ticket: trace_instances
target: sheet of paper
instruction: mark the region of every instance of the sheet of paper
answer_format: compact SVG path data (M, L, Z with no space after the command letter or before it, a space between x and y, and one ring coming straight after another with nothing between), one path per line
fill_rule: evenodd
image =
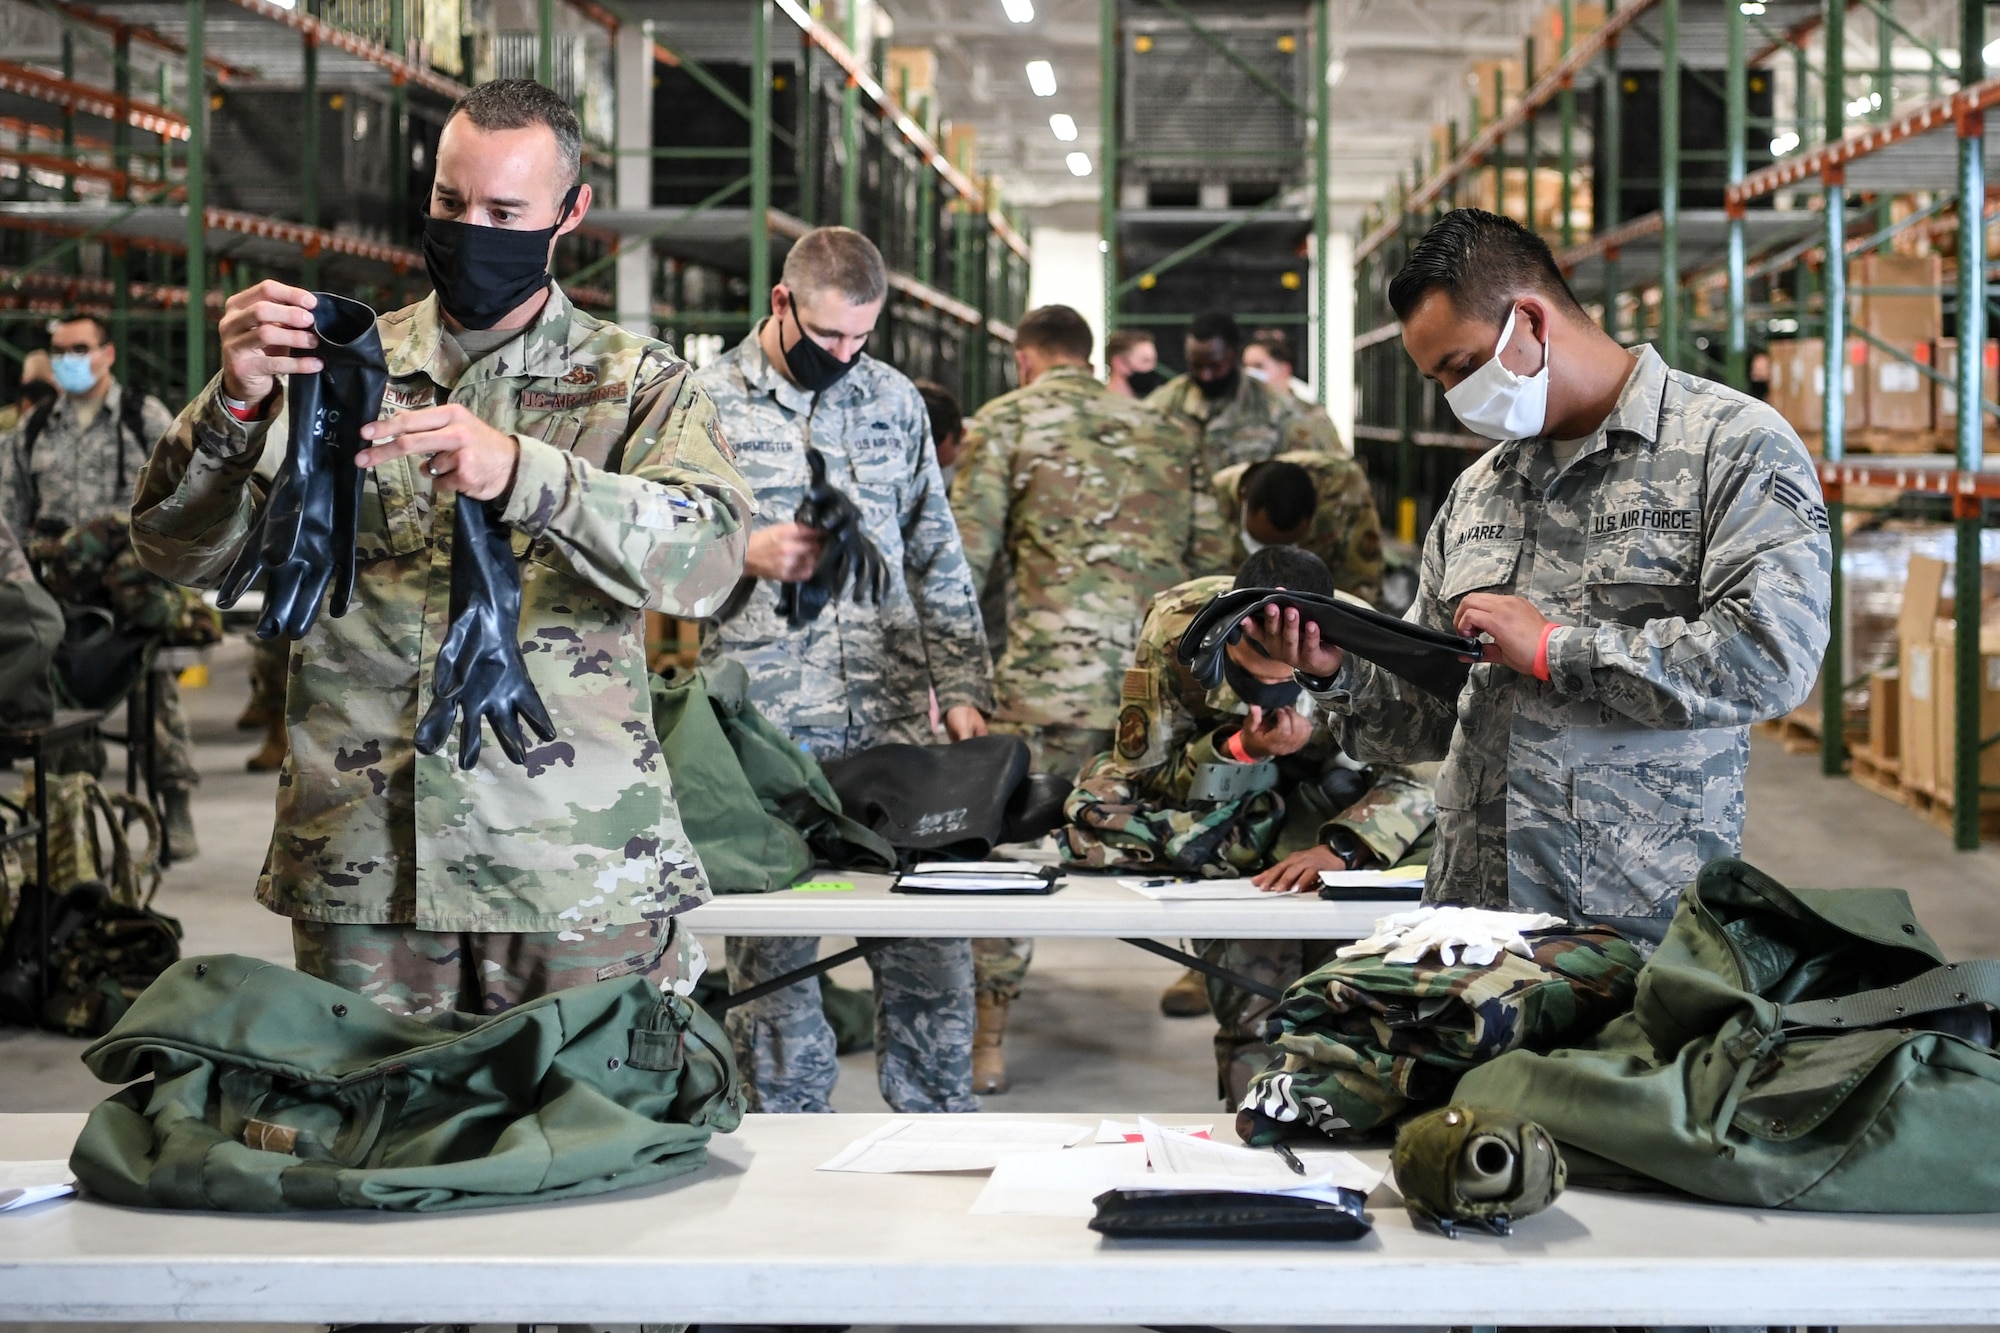
M1172 880L1127 877L1118 879L1120 885L1150 899L1158 901L1246 900L1283 898L1290 895L1263 892L1251 879Z
M1108 1119L1101 1121L1094 1141L1098 1144L1143 1143L1143 1134L1137 1122L1126 1122ZM1179 1125L1162 1127L1201 1138L1212 1137L1212 1124L1197 1125Z
M1360 888L1380 886L1406 887L1412 884L1420 884L1426 879L1427 865L1409 866L1374 870L1322 871L1318 875L1322 884L1329 887L1341 887Z
M20 1208L75 1193L74 1178L66 1161L50 1160L46 1161L0 1161L0 1212Z
M1231 1179L1248 1183L1297 1184L1303 1179L1277 1152L1218 1142L1167 1129L1141 1117L1138 1122L1148 1154L1149 1165L1156 1176L1200 1177L1204 1180ZM1231 1186L1207 1184L1199 1188L1227 1188Z
M982 1116L929 1116L893 1121L856 1141L816 1169L879 1174L989 1170L1009 1154L1059 1151L1089 1138L1092 1132L1088 1126L1050 1122L1013 1120Z
M1058 1153L1027 1153L1008 1155L997 1163L988 1182L970 1209L972 1213L1088 1218L1094 1215L1094 1198L1105 1191L1145 1175L1145 1149L1142 1143L1084 1147Z

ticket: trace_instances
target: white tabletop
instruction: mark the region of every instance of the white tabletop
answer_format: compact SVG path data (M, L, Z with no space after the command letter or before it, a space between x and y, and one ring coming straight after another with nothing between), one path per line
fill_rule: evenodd
M1050 895L934 894L891 894L889 876L845 871L815 870L813 880L854 884L853 890L724 894L680 917L686 927L702 933L740 936L963 937L1035 937L1275 939L1352 940L1370 936L1376 919L1412 908L1413 901L1335 902L1321 900L1316 895L1268 894L1256 900L1155 901L1117 883L1117 875L1068 872L1060 888Z
M714 1141L709 1167L675 1182L568 1204L431 1216L362 1213L265 1215L163 1214L71 1200L0 1215L0 1309L9 1320L865 1323L909 1324L1742 1325L1992 1324L2000 1321L2000 1217L1860 1217L1762 1212L1640 1196L1573 1191L1504 1240L1476 1235L1453 1241L1414 1228L1387 1186L1370 1200L1374 1235L1348 1244L1104 1242L1081 1219L970 1215L983 1175L869 1176L812 1170L885 1116L750 1116L738 1133ZM0 1159L64 1156L82 1116L0 1116ZM1096 1115L1037 1117L1092 1125Z

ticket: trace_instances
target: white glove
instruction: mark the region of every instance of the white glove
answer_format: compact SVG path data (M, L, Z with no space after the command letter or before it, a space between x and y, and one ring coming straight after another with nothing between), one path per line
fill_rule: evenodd
M1414 965L1435 951L1444 966L1452 966L1461 960L1469 965L1484 966L1494 962L1503 951L1530 958L1532 954L1523 933L1563 926L1565 920L1548 914L1511 913L1484 909L1426 906L1377 920L1375 935L1336 951L1339 958L1381 956L1392 965Z

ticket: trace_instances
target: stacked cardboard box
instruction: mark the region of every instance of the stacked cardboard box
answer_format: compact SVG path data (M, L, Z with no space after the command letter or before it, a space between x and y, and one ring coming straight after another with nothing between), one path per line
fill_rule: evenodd
M1534 76L1538 78L1559 62L1562 57L1564 32L1563 7L1559 4L1551 6L1540 15L1533 26L1535 65ZM1606 19L1605 5L1595 3L1573 3L1571 7L1569 39L1572 46L1602 27Z
M1772 360L1769 402L1808 443L1822 433L1825 389L1824 339L1800 338L1771 343L1769 351ZM1860 339L1850 340L1842 378L1846 410L1846 430L1851 434L1868 428L1870 423L1869 400L1865 372L1868 365L1868 347Z
M1483 124L1510 109L1518 102L1527 85L1522 61L1514 57L1475 62L1468 77L1470 87L1479 110L1479 118ZM1497 87L1502 95L1496 108L1495 92Z
M1525 220L1527 213L1527 175L1524 167L1506 167L1504 171L1503 191L1496 199L1493 169L1474 170L1468 178L1464 198L1464 205L1502 214L1517 220ZM1552 240L1560 235L1563 174L1551 168L1536 168L1533 229ZM1572 230L1577 237L1587 237L1591 229L1591 201L1589 175L1585 171L1574 178L1572 186Z
M1956 624L1945 589L1947 565L1931 557L1913 556L1898 630L1902 636L1898 724L1902 786L1913 793L1945 802L1952 800L1956 748ZM2000 731L2000 615L1992 602L1987 602L1978 631L1980 657L1979 728L1982 738ZM1981 784L2000 784L2000 746L1984 750L1980 766ZM1981 809L2000 809L2000 793L1982 795Z
M1941 384L1933 384L1935 429L1955 436L1958 418L1957 393ZM1986 345L1981 396L1989 400L2000 400L2000 342L1989 340ZM1936 346L1936 370L1945 380L1956 381L1958 374L1958 346L1956 338L1940 338ZM1991 413L1985 415L1983 433L1989 449L2000 439L2000 425ZM1945 448L1951 448L1950 441L1945 441Z

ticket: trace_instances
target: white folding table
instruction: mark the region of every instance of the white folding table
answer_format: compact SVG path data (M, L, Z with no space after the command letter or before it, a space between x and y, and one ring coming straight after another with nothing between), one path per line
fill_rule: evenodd
M1118 878L1145 876L1068 871L1059 890L1045 896L977 893L901 894L890 891L892 876L831 870L815 872L811 881L853 884L844 891L798 890L722 895L678 918L687 930L731 936L844 936L857 938L857 945L716 1002L711 1008L727 1010L908 938L1060 937L1115 938L1276 1001L1279 990L1216 965L1159 939L1274 939L1355 940L1370 935L1378 918L1413 907L1410 900L1326 901L1316 895L1268 894L1253 900L1156 901L1118 883Z
M737 1133L714 1140L708 1167L674 1182L570 1203L441 1215L157 1213L71 1199L0 1216L0 1318L23 1321L552 1322L685 1322L742 1324L1479 1326L2000 1324L2000 1217L1840 1216L1754 1211L1664 1198L1573 1190L1505 1239L1470 1234L1454 1241L1414 1228L1389 1186L1370 1197L1374 1234L1346 1244L1104 1241L1079 1218L971 1215L984 1175L865 1176L812 1169L886 1117L750 1115ZM0 1116L0 1158L63 1157L83 1121L78 1115ZM1038 1117L1094 1125L1094 1114Z

